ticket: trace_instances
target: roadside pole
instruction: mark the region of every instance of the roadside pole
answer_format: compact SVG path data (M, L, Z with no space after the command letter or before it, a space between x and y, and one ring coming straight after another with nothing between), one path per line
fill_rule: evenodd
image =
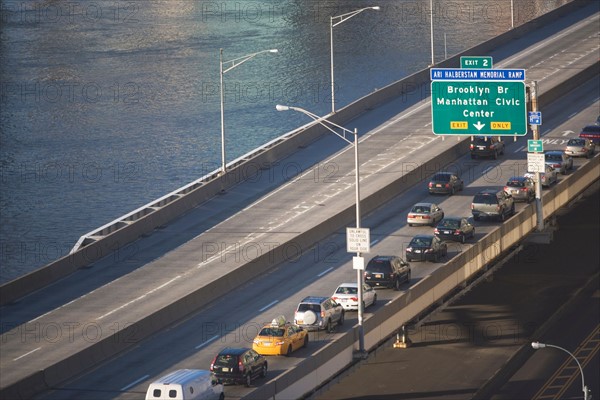
M544 229L543 204L542 199L542 194L541 175L539 169L535 173L535 188L537 227L538 232L542 232ZM537 81L533 81L531 85L531 108L533 112L538 112L537 97ZM537 124L532 124L531 126L533 133L533 140L539 140L539 132Z

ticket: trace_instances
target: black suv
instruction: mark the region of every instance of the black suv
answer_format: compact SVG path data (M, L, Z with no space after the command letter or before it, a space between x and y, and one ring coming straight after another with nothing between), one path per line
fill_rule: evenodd
M325 329L329 332L332 332L335 325L343 325L345 317L345 312L343 306L330 297L314 296L307 296L299 304L296 310L294 318L294 323L308 330L314 330Z
M401 283L410 281L411 273L410 265L399 257L395 256L379 256L379 255L372 258L368 263L364 272L364 279L367 284L373 287L382 286L399 290Z
M268 366L266 358L250 348L225 348L214 358L210 366L210 370L217 379L224 383L243 383L247 386L250 386L253 379L259 377L266 377Z
M505 144L499 137L495 136L474 136L471 140L470 149L470 153L472 160L479 156L484 157L491 157L497 159L499 155L504 154L505 148Z
M504 221L506 217L513 215L515 212L515 206L513 197L503 190L488 189L479 192L474 197L471 205L471 209L474 220L478 220L483 217L490 217L497 218L501 221Z

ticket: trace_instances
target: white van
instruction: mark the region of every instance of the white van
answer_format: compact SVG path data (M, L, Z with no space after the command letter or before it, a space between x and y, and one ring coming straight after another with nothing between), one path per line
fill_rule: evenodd
M224 400L223 385L217 381L211 376L211 372L207 370L183 369L172 372L151 383L146 394L145 400Z

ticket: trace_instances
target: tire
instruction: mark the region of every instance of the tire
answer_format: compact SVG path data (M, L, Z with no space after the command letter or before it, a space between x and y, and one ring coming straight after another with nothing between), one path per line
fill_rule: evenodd
M414 225L410 223L408 224L410 228L411 227Z
M471 159L476 159L476 155L475 154L471 154Z
M260 376L261 378L265 378L267 376L268 368L268 367L266 363L262 365Z
M290 344L287 349L287 351L285 355L287 357L291 356L293 349L292 350L292 345Z
M409 269L409 273L408 271L406 282L409 283L411 278L411 272Z
M248 373L245 378L245 385L246 387L250 387L252 382L252 378L251 373Z
M332 323L330 319L328 319L326 326L326 330L328 333L332 333L333 332L333 328Z
M376 304L377 300L377 295L375 294L373 298L373 302L370 304L374 306Z
M309 339L307 334L304 339L304 341L302 347L305 348L308 346Z
M495 150L493 154L493 159L496 160L498 159L498 152Z
M399 291L400 289L400 283L398 279L397 278L394 282L394 290Z
M466 236L467 235L463 234L461 236L461 242L463 245L466 241Z
M453 185L450 192L450 195L454 195L455 193L455 189Z
M511 208L511 215L515 215L516 211L514 201Z
M505 210L502 210L499 216L500 221L503 222L505 221L506 217L504 211Z
M474 222L475 221L479 221L479 216L473 215Z
M346 312L342 311L341 315L338 321L338 325L341 326L344 324L345 318L345 313ZM364 306L363 304L363 308L364 310Z

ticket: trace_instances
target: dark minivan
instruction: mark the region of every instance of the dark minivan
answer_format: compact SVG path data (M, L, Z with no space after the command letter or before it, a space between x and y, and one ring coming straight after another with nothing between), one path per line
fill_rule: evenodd
M214 358L210 366L210 370L217 379L224 383L233 383L235 384L242 383L249 387L253 379L260 377L266 377L268 366L266 358L250 348L225 348Z
M411 271L409 264L397 256L376 256L370 260L365 269L364 275L365 283L373 287L377 287L382 286L399 290L401 283L410 281Z

